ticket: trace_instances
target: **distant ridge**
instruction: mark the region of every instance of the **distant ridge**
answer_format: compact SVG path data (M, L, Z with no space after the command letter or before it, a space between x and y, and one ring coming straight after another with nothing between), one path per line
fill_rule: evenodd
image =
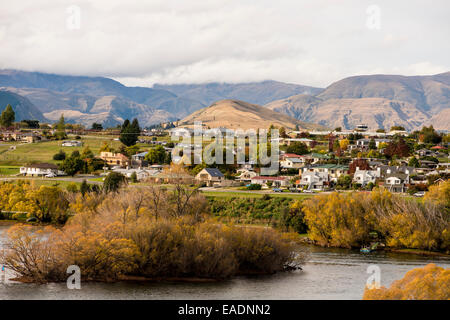
M450 107L450 72L429 76L372 75L364 76L354 76L335 82L315 96L303 95L297 95L265 104L272 110L284 113L300 120L314 122L333 127L341 127L347 129L351 129L362 122L368 124L372 129L383 128L388 128L394 125L403 126L409 130L414 130L425 124L433 124L439 130L450 130L450 119L448 111Z

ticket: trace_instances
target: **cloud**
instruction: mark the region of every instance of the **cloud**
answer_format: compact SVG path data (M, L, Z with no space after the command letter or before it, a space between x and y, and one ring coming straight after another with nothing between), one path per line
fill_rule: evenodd
M450 6L447 1L441 0L430 6L424 1L408 1L408 11L403 10L406 2L377 1L380 8L381 29L375 31L366 27L368 18L366 10L372 2L356 0L346 1L321 0L315 1L281 0L277 1L225 0L208 1L198 0L182 1L168 0L130 1L108 0L89 1L85 0L41 0L0 3L0 68L9 68L56 73L110 76L129 84L150 85L155 82L168 83L198 83L211 81L228 82L256 81L270 79L319 86L325 86L338 79L358 73L367 73L373 70L381 70L385 73L394 73L399 70L408 73L450 69L448 57L450 51L448 14ZM74 11L68 7L80 8L79 28L74 27Z

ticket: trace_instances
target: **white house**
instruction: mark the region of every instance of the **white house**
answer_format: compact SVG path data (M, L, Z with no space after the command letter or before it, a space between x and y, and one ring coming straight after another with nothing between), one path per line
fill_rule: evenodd
M380 178L381 174L380 170L361 170L357 167L354 174L353 179L354 182L362 185L363 187L370 183L376 184L375 183L377 178Z
M138 181L146 179L159 173L161 171L155 170L149 170L138 168L134 169L134 168L125 169L121 168L117 168L112 171L117 172L122 174L129 178L131 177L133 173L136 173L136 176Z
M251 183L254 184L259 184L263 186L268 186L267 183L271 183L273 187L280 187L287 186L289 182L289 181L288 177L284 177L264 176L256 176L252 178L251 179Z
M296 157L294 158L285 158L285 159L280 161L280 167L284 169L298 169L304 166L306 162L306 161L305 157Z
M309 190L321 191L322 190L328 185L329 181L329 176L327 172L314 172L308 171L303 173L301 177L300 184L302 187L306 187Z
M244 169L240 169L236 171L241 174L240 175L236 177L236 180L243 182L250 182L252 178L256 177L257 175L257 173L252 170Z
M20 174L24 175L25 176L45 176L50 174L51 175L62 175L66 174L62 171L58 170L58 166L54 164L45 163L41 163L39 164L34 164L26 166L20 168Z
M392 174L388 174L386 177L385 181L385 185L389 191L394 192L406 192L407 188L407 184L409 184L409 176L408 174L398 173L394 173Z

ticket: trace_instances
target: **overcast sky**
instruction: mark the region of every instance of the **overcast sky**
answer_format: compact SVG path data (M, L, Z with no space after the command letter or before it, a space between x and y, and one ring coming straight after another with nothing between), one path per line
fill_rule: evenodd
M150 86L154 83L247 82L271 79L281 81L324 87L342 78L353 75L382 73L412 75L432 74L450 71L450 2L446 0L421 1L309 0L112 0L79 1L75 0L22 0L14 1L0 0L0 67L62 74L108 76L130 85Z

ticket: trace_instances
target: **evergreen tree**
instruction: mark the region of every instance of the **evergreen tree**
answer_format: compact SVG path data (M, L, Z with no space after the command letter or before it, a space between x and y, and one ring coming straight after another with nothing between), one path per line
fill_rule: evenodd
M130 146L135 145L137 141L140 134L140 129L139 124L137 119L135 118L131 124L130 123L128 119L125 120L121 128L121 131L119 139L123 144L129 147Z
M13 123L15 120L15 113L13 109L9 103L1 114L1 118L0 121L2 126L5 127L10 127Z

